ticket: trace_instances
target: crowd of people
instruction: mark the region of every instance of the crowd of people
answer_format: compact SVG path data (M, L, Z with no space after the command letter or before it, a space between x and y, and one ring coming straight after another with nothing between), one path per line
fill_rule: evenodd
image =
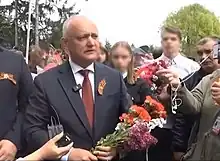
M63 36L61 40L61 49L51 48L47 51L37 46L32 46L29 55L29 62L27 66L23 56L13 51L0 47L0 128L0 160L9 161L16 160L51 160L60 159L64 161L94 161L98 160L107 161L113 160L130 161L163 161L200 160L220 160L217 147L210 152L207 148L208 143L203 143L207 132L212 128L214 119L220 103L220 84L214 81L220 77L218 60L214 59L212 55L213 47L219 39L213 36L208 36L201 39L196 46L199 61L192 60L181 53L181 32L178 28L171 26L164 26L161 32L161 43L162 51L158 57L146 50L146 46L134 49L125 41L121 41L114 44L109 52L100 42L97 26L88 18L81 16L70 16L63 25ZM159 140L157 144L143 151L133 151L121 158L117 148L111 147L97 147L93 153L89 150L103 137L113 132L122 113L126 112L132 104L141 106L145 100L146 96L151 96L160 101L166 107L168 115L164 128L156 128L150 133ZM163 77L165 86L157 95L153 94L149 84L143 79L136 77L135 72L141 66L159 60L165 61L170 67L157 71L157 75ZM171 113L174 93L181 101L176 114ZM72 143L64 146L57 146L59 141L66 133L70 136ZM63 129L50 137L50 130L55 120L56 127ZM99 86L104 81L105 83L100 93Z

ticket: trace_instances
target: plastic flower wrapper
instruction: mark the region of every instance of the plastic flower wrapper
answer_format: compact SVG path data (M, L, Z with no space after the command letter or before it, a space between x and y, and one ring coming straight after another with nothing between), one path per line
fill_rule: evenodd
M160 60L158 61L154 61L151 63L145 65L139 68L136 72L136 77L144 79L147 83L149 85L150 85L152 91L156 93L158 93L160 90L160 88L163 88L163 79L158 77L157 75L156 77L156 72L161 69L165 69L169 66L164 62L166 61Z

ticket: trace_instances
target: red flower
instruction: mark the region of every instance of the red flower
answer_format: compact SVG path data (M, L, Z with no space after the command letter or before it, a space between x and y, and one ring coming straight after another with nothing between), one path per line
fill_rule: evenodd
M156 72L162 68L167 68L167 67L166 63L162 60L159 61L156 61L152 63L145 65L139 68L136 72L136 76L137 78L141 78L145 80L149 86L150 85L152 87L154 87L153 90L156 86L157 85L153 83L157 80L153 80L153 79L156 74Z
M123 113L122 116L119 117L120 121L123 122L127 123L131 125L133 125L134 121L134 117L133 116L129 114Z
M167 114L166 116L166 111L163 105L151 97L150 96L146 96L145 102L144 105L150 114L152 118L160 118L158 117L166 118Z
M149 122L151 119L151 117L145 108L135 105L133 105L133 107L132 105L130 109L132 112L130 113L134 113L132 114L136 115L136 117L144 121L145 121Z

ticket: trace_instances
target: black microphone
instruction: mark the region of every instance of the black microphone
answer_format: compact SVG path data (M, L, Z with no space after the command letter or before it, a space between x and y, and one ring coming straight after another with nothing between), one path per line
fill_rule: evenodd
M79 83L77 86L76 84L73 88L73 91L76 92L78 92L81 88L82 90L82 87Z

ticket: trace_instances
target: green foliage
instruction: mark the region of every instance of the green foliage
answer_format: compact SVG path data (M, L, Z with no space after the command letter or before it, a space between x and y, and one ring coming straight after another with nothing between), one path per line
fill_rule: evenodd
M187 55L194 55L195 47L195 46L199 39L200 39L206 36L220 35L220 23L219 18L216 17L215 14L199 4L194 4L183 7L177 12L170 13L166 20L164 21L164 25L169 26L175 26L181 29L183 38L182 41L182 46L183 52Z
M66 19L71 15L77 14L80 12L78 11L74 11L75 4L71 6L67 6L67 0L61 4L62 0L46 0L48 1L43 1L43 3L39 3L39 30L40 40L46 41L50 40L49 41L48 43L52 43L56 46L54 47L59 47L59 43L58 42L61 36L62 32L62 25L65 20ZM0 36L5 37L10 39L10 42L14 43L14 39L15 9L15 1L13 1L10 5L2 6L0 6L0 31L1 35ZM25 48L27 32L28 17L29 1L30 0L17 0L17 10L18 14L17 18L18 24L18 40L19 48ZM31 21L30 44L34 44L35 38L35 23L36 21L34 11L31 17ZM55 21L51 19L51 17L54 13L58 13L58 20Z
M4 38L3 39L8 41L6 42L10 44L14 42L9 38L14 37L14 30L15 32L14 27L14 23L13 25L11 18L9 18L11 17L7 18L0 14L0 38Z

